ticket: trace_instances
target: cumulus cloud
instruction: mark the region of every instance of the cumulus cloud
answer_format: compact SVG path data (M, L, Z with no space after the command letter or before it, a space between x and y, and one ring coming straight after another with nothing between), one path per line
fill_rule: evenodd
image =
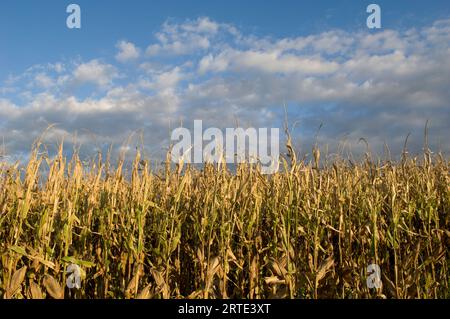
M38 86L42 88L48 88L55 84L54 83L53 79L51 77L44 73L37 73L35 77L35 81Z
M140 55L140 49L136 47L133 43L125 41L119 41L116 46L119 50L119 51L116 55L116 59L120 62L127 62L129 61L138 59Z
M245 34L232 25L220 23L205 17L179 23L166 22L155 35L155 42L149 43L145 56L140 56L139 49L129 42L122 41L117 44L119 51L115 57L120 63L139 59L139 65L107 64L104 57L85 62L56 63L31 67L20 76L12 76L0 86L0 135L4 136L10 153L22 153L27 151L32 142L50 123L58 123L58 134L77 134L78 140L88 143L94 139L98 145L120 144L133 132L143 129L146 144L155 156L160 156L169 143L170 129L182 122L188 126L195 119L203 119L206 125L222 128L235 126L237 121L243 126L266 127L281 127L284 117L282 104L286 104L290 120L300 122L294 137L301 142L301 151L307 152L319 126L323 123L319 141L332 147L345 140L364 151L364 147L358 141L360 137L366 138L374 150L381 151L386 140L394 154L400 152L406 135L410 132L410 151L421 151L425 121L430 120L430 144L449 153L450 119L450 20L437 21L429 26L402 31L384 30L377 32L333 30L301 37L275 38ZM68 89L75 84L92 86L100 92L95 95L79 96ZM122 74L126 74L125 81L115 81L122 78ZM19 100L18 95L27 97Z
M180 67L176 67L172 69L165 72L155 73L151 79L144 79L139 82L139 85L143 88L155 90L162 92L172 92L176 89L177 85L186 75L182 72Z
M179 24L175 23L165 22L161 31L156 33L157 43L152 44L147 47L146 54L149 56L156 56L161 54L176 55L186 55L200 50L204 51L211 48L211 42L216 38L220 31L229 33L233 32L233 28L226 24L220 24L211 20L207 17L202 17L195 20Z
M74 82L78 84L91 83L103 87L110 85L114 79L118 77L118 73L116 67L109 64L102 63L98 60L94 59L86 63L83 63L77 66L73 72L73 76Z
M199 64L199 70L202 74L208 71L221 72L226 71L229 67L236 71L261 71L267 73L274 73L289 74L293 73L316 74L330 73L334 71L338 68L338 64L335 62L324 61L317 57L303 57L290 54L281 54L276 51L256 51L250 50L244 51L228 50L219 54L216 58L209 54L201 60Z

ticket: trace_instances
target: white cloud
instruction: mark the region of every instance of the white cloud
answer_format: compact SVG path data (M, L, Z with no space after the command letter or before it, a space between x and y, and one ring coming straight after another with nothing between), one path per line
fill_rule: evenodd
M313 74L321 74L332 73L338 69L338 63L331 61L324 61L318 57L307 57L297 56L290 54L281 54L275 51L252 51L254 50L240 51L230 50L218 55L217 62L210 54L200 61L199 70L203 73L209 70L216 71L225 71L229 65L234 71L244 72L250 70L259 71L269 73L279 73L288 74L292 73Z
M199 71L201 74L205 73L209 71L216 72L221 72L225 71L228 68L230 60L223 54L221 54L215 57L211 54L208 54L200 60L199 65Z
M138 81L138 87L148 90L153 90L163 94L168 93L173 93L176 89L178 83L187 77L187 74L183 73L182 68L178 66L174 68L166 71L152 73L151 79L147 77L143 78Z
M182 29L189 32L200 33L214 34L218 32L219 28L219 24L211 20L207 17L201 17L194 21L185 23L181 25L181 29Z
M125 41L119 41L116 46L119 50L119 51L116 55L116 59L120 62L127 62L129 61L138 59L140 55L140 50L133 43Z
M0 87L0 94L3 95L4 95L16 92L17 90L16 88L12 87Z
M156 88L163 90L170 89L174 88L177 84L183 77L183 75L179 67L175 67L175 68L167 72L162 73L157 76L156 78L155 85L156 83Z
M49 69L54 71L58 73L61 73L65 71L65 67L63 63L59 62L57 63L51 64L51 62L48 66Z
M85 129L93 131L100 142L121 144L132 131L145 128L146 144L160 149L167 144L169 128L183 120L185 124L200 118L217 127L234 126L236 120L256 126L268 126L282 118L282 106L285 101L294 119L300 118L301 141L312 139L320 123L325 123L321 133L321 140L336 145L339 138L346 136L356 142L361 137L369 138L372 145L382 147L384 140L393 141L392 152L401 148L407 132L416 132L410 139L410 146L416 150L421 148L423 127L429 118L435 139L441 138L441 146L444 151L450 151L450 144L445 138L450 135L449 121L450 81L450 20L438 21L429 27L400 31L386 30L378 32L350 32L334 30L302 37L281 38L259 37L242 33L233 26L219 23L205 17L180 23L165 23L156 36L157 41L149 45L146 56L136 65L107 64L98 59L70 64L34 66L19 76L11 76L0 94L7 94L11 86L25 98L19 102L0 98L0 134L7 137L9 149L19 152L28 150L32 140L50 123L60 123L60 128L69 133L77 131L81 139L90 141ZM140 58L136 47L128 42L119 42L117 60L123 62ZM78 97L71 90L72 84L84 84L103 89L88 97ZM125 73L127 81L114 81L119 75Z
M181 24L176 24L165 22L161 31L155 34L158 42L148 46L146 53L149 56L154 56L162 54L177 55L184 55L199 51L205 51L211 47L211 42L216 38L220 31L230 33L235 30L228 25L216 23L205 16L192 21L188 21Z
M73 73L74 80L76 84L88 83L92 83L97 85L103 87L110 85L114 79L118 77L117 71L115 67L109 64L105 64L98 61L99 60L94 59L86 63L81 64L77 66Z
M43 88L49 88L54 85L54 83L53 79L46 74L44 73L38 73L35 77L36 84L40 87Z

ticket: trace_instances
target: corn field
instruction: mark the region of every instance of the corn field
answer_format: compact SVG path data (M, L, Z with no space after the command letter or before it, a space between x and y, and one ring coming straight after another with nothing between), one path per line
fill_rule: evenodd
M87 168L76 153L66 159L61 145L56 156L51 158L39 152L40 144L35 144L28 162L12 164L4 161L0 164L0 296L4 298L76 298L165 298L450 298L449 246L450 242L450 191L449 161L441 155L427 151L415 158L405 154L397 161L375 159L368 153L359 162L340 157L319 160L320 150L314 147L312 160L298 159L292 148L282 157L279 173L262 176L259 165L241 164L232 172L225 165L205 164L200 168L182 164L155 168L137 151L133 164L127 167L122 159L113 165L99 155ZM380 265L382 287L369 289L367 267L372 264ZM81 288L69 290L67 267L76 264L81 271Z

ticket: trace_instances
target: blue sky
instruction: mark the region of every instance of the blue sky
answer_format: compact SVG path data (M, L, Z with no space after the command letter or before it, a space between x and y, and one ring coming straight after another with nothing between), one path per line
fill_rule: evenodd
M206 16L216 21L232 23L247 31L261 35L271 35L280 37L305 35L333 28L352 30L365 28L366 7L371 1L350 0L334 1L301 1L297 0L287 1L230 0L226 1L209 0L199 1L162 0L152 1L84 0L74 1L48 0L38 1L4 0L0 12L0 38L3 44L0 54L0 77L3 78L9 74L19 72L33 64L44 63L52 60L69 59L78 54L87 59L111 53L113 44L119 39L125 38L137 44L144 45L152 39L152 34L169 18L181 21L197 17ZM395 1L376 1L383 9L383 28L397 28L419 27L450 15L450 6L448 1L399 0ZM69 3L77 3L82 7L83 28L75 32L65 27L66 14L65 9Z
M75 1L45 0L41 1L2 1L0 15L0 136L5 140L9 154L25 154L33 141L48 124L59 123L48 138L55 140L61 135L77 136L77 141L87 145L94 139L103 148L110 143L118 145L134 132L142 130L150 153L157 154L167 143L169 129L179 122L190 123L195 119L202 119L215 126L230 126L236 119L253 126L281 126L284 111L282 105L286 103L292 122L299 120L297 133L299 146L307 151L318 127L323 123L321 142L335 149L344 140L357 146L360 136L370 140L375 149L382 150L384 142L391 143L393 151L399 151L406 134L412 132L411 149L420 152L422 132L426 119L430 119L433 146L448 152L450 146L446 140L449 135L449 78L450 6L447 1L373 1L382 7L382 29L370 30L366 27L368 1L120 1L104 0ZM66 28L66 5L76 2L81 7L82 27L79 31Z

